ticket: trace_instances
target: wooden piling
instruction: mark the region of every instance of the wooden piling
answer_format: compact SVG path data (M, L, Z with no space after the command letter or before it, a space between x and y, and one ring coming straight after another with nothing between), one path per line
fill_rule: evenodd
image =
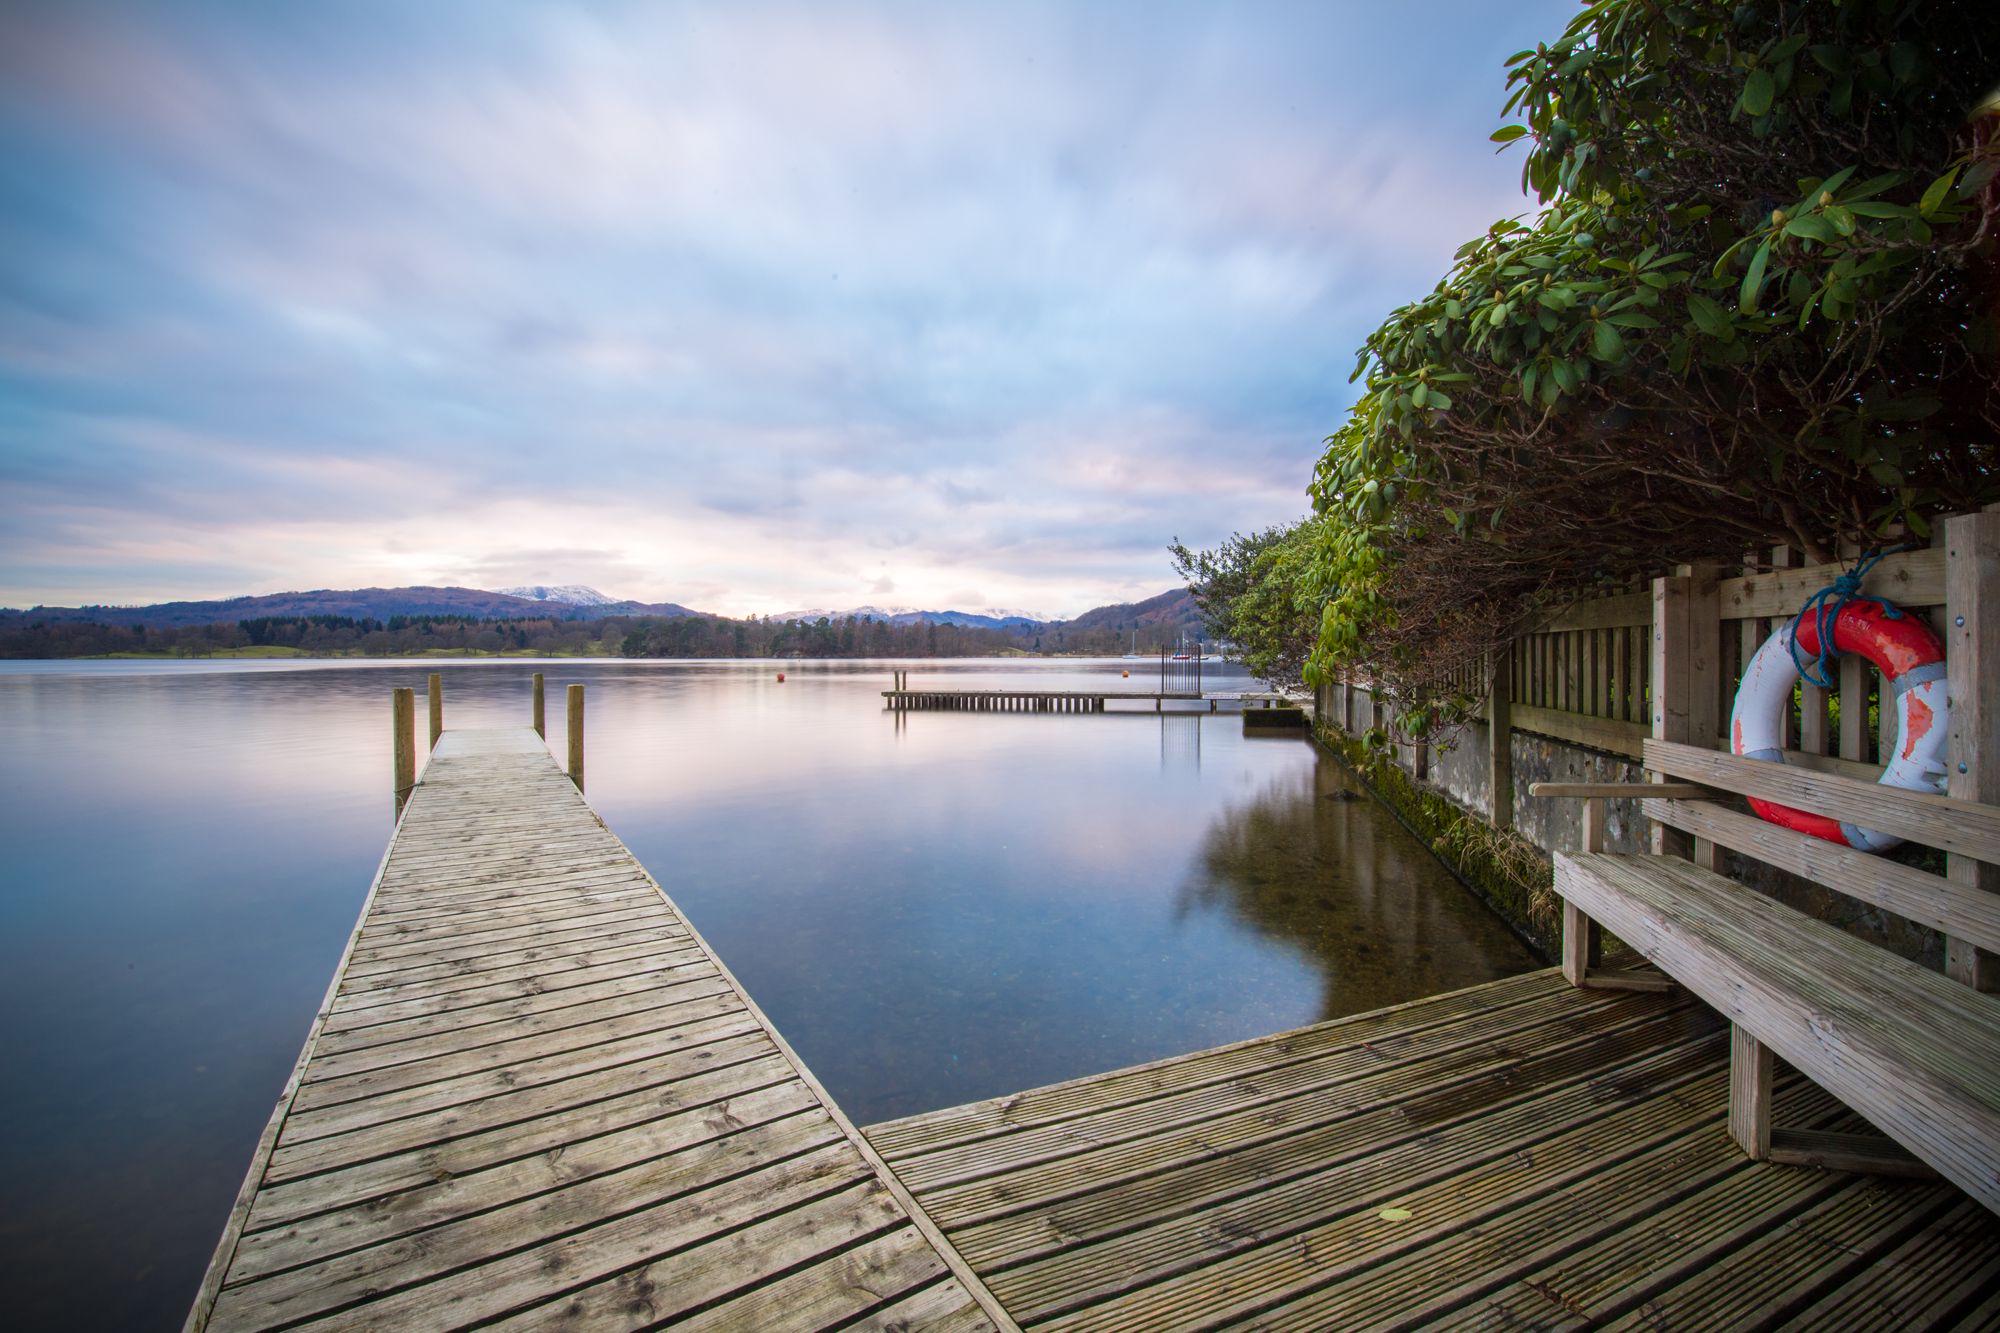
M394 761L393 789L395 818L399 820L415 784L416 767L414 693L413 688L401 687L392 691L392 737Z
M2000 511L1949 518L1944 527L1946 552L1947 675L1951 709L1947 795L1957 799L1992 804L2000 800L2000 709L1994 708L1984 667L2000 657ZM1983 991L2000 990L2000 955L1961 938L1947 935L1945 972L1955 979ZM2000 869L1958 852L1947 855L1947 879L1981 899L2000 888Z
M545 686L544 673L536 672L532 674L532 693L531 724L536 734L546 741L545 710Z
M1486 685L1487 696L1488 756L1491 779L1488 816L1489 821L1495 828L1510 828L1513 824L1514 788L1512 768L1511 674L1512 650L1508 647L1496 651L1488 661Z
M568 774L579 791L584 790L584 685L572 684L566 688L567 715L566 722L567 740Z
M443 730L443 706L441 674L434 672L429 674L427 684L429 732L429 749L435 749Z

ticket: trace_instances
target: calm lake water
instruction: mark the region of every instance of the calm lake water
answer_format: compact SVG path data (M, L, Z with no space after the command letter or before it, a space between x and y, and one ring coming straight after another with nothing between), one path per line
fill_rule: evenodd
M7 848L0 902L0 1284L11 1326L177 1327L391 832L389 689L444 671L448 726L526 725L530 671L549 673L551 744L561 753L561 685L589 686L588 794L859 1124L1206 1047L1495 978L1536 965L1525 949L1332 762L1295 735L1247 738L1235 715L887 714L879 696L896 664L925 681L975 688L1146 688L1144 664L1124 683L1119 662L785 663L686 663L0 663L0 830ZM1211 688L1257 688L1242 675L1221 675Z

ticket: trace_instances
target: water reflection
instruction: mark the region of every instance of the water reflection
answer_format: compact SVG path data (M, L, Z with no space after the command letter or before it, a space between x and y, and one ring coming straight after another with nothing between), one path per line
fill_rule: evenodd
M1339 764L1327 758L1308 771L1277 776L1255 797L1222 813L1208 829L1197 869L1178 895L1181 910L1191 913L1221 910L1311 961L1322 982L1321 1017L1338 1017L1504 976L1522 970L1523 947L1432 858L1413 847L1410 835L1384 813Z
M0 664L0 835L7 849L0 903L0 1282L16 1326L164 1326L179 1320L341 949L389 831L389 690L444 671L447 726L526 725L530 671L588 687L591 801L673 895L851 1115L863 1123L1226 1042L1530 966L1531 960L1371 803L1324 800L1339 772L1303 741L1245 738L1235 715L891 713L880 700L893 668L906 665L919 688L1151 689L1112 662L783 663L680 663L466 661L437 663ZM549 744L562 754L561 708L551 707Z
M1210 715L1178 712L1172 713L1163 712L1159 715L1161 768L1164 772L1174 765L1181 765L1196 773L1201 769L1201 738Z

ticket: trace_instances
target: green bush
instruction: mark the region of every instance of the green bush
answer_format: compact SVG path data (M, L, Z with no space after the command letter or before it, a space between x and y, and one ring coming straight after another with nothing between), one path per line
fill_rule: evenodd
M1331 664L1360 665L1405 701L1418 726L1452 714L1444 675L1507 639L1524 611L1599 582L1652 574L1677 561L1739 558L1746 548L1786 542L1827 560L1841 539L1873 544L1905 532L1923 537L1930 515L1999 499L2000 394L1992 288L2000 125L1984 96L1996 78L1996 26L1986 5L1836 0L1724 4L1597 0L1558 39L1509 60L1512 123L1492 137L1528 145L1523 181L1547 207L1470 241L1434 291L1396 312L1368 338L1355 368L1366 389L1348 421L1330 437L1311 490L1320 517L1308 579L1323 608L1312 675Z

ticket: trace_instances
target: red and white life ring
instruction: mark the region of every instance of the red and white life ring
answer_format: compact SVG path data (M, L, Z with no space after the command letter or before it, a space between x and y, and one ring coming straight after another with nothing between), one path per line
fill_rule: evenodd
M1949 727L1945 661L1942 645L1921 618L1908 614L1892 618L1876 603L1856 600L1842 605L1834 622L1834 650L1859 653L1883 673L1897 709L1897 740L1879 781L1885 785L1926 792L1942 791L1945 777L1944 753ZM1748 663L1735 698L1730 725L1731 752L1742 757L1783 763L1783 725L1800 673L1790 650L1794 634L1803 653L1817 657L1820 645L1816 617L1802 616L1775 631ZM1878 853L1898 845L1903 839L1765 800L1749 798L1750 806L1765 820L1826 840Z

